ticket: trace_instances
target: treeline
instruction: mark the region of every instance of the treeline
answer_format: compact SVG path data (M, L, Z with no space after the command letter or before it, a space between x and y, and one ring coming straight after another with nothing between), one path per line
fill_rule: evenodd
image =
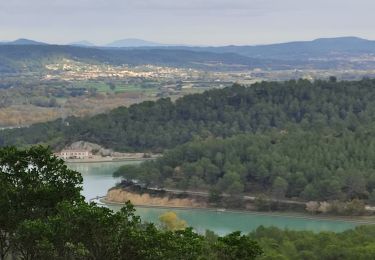
M375 201L375 128L368 128L353 132L349 130L335 131L328 129L321 131L271 131L263 133L237 135L226 139L211 138L193 141L170 150L157 160L145 162L140 165L127 165L120 168L115 174L130 180L136 179L148 185L191 190L214 190L233 195L247 193L257 194L263 193L276 198L301 198L305 200L337 200L346 201L356 199Z
M0 259L48 260L53 259L87 260L98 259L191 259L224 260L247 259L312 259L372 259L375 254L375 226L362 226L341 233L280 230L273 227L267 228L261 227L247 235L243 235L239 232L220 237L209 231L202 235L196 233L191 228L183 229L177 227L177 231L168 230L168 225L159 228L153 224L142 222L134 213L134 208L129 204L116 213L106 208L86 203L80 194L82 177L79 173L68 169L62 161L52 156L46 148L34 147L27 150L18 150L14 148L0 148ZM164 223L169 225L176 217L164 214L161 218L167 218Z
M153 224L143 222L135 214L133 206L128 204L119 211L114 212L107 208L86 203L80 194L82 182L82 176L77 172L68 169L62 160L55 158L46 148L34 147L28 150L18 150L14 148L0 148L0 259L41 260L59 259L63 260L126 259L142 260L149 259L171 260L222 259L232 260L239 259L254 259L263 252L257 243L248 236L236 232L222 237L209 237L197 234L190 228L173 231L159 228Z
M334 78L329 81L319 81L311 82L306 80L279 82L264 82L255 84L247 88L237 85L229 88L208 91L202 94L190 95L179 99L174 103L169 99L161 99L155 102L145 102L126 108L115 109L109 113L82 119L73 117L48 123L38 124L28 128L0 132L0 145L27 145L39 143L51 145L58 148L75 141L82 140L96 143L120 151L154 151L159 152L190 141L195 137L207 138L211 136L225 138L241 133L260 133L271 129L288 130L297 128L321 130L327 128L337 131L347 130L354 132L373 124L375 115L375 80L365 79L361 81L343 82L336 82Z
M347 260L357 259L362 260L374 259L375 253L375 226L359 226L353 230L349 230L341 233L327 232L316 233L308 231L300 231L282 230L272 227L268 228L260 227L255 231L249 234L250 237L257 240L264 250L264 254L256 259L263 260L298 260L302 259L315 260L330 260L334 259Z
M44 71L46 64L53 63L62 59L71 59L84 62L117 65L127 64L132 66L143 65L154 65L214 70L230 70L239 66L247 68L257 67L258 68L266 68L270 67L277 68L285 68L285 61L281 61L265 59L252 58L233 53L218 53L206 51L201 51L177 49L158 48L154 49L140 48L136 49L132 48L92 48L64 45L0 45L0 72L6 73L32 71ZM301 62L292 61L291 64L300 64ZM215 64L215 67L209 64Z

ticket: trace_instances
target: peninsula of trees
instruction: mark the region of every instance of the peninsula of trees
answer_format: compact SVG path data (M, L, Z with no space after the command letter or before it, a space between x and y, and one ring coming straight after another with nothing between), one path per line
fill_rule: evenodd
M375 121L375 80L347 81L338 82L333 77L328 81L318 81L312 82L305 80L281 82L261 82L248 87L238 85L228 88L211 90L204 93L186 96L173 102L169 99L145 102L126 108L115 109L109 113L87 118L69 118L48 123L37 124L28 128L0 131L0 146L13 145L26 146L36 144L47 144L57 149L75 141L84 140L122 151L164 152L164 156L156 161L143 163L140 167L126 166L120 169L116 174L127 178L134 178L151 185L184 189L217 190L227 194L264 193L279 198L294 198L306 200L335 200L339 201L364 200L372 203L375 199L375 145L374 141Z

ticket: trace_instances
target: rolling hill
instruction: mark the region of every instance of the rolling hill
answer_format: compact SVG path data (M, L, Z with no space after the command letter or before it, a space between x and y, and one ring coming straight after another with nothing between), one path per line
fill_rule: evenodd
M178 67L187 67L217 70L239 67L245 68L268 67L267 63L277 67L277 62L268 61L246 57L237 54L231 53L197 52L192 50L172 49L139 49L93 48L76 46L60 45L0 45L0 57L1 63L0 72L15 71L20 71L26 67L28 70L42 69L46 61L50 63L60 59L65 58L92 63L106 63L114 65L120 65L124 64L133 65L141 65L148 64Z
M375 42L355 37L343 37L341 38L329 38L303 42L295 42L256 46L195 47L179 46L161 46L156 43L135 39L126 39L109 45L122 48L95 47L85 43L73 44L80 46L64 45L48 45L44 43L23 39L0 44L0 72L5 73L26 70L42 69L46 61L51 62L58 59L65 58L92 63L106 63L114 65L144 65L148 64L165 66L194 68L206 70L246 70L258 68L269 70L300 69L313 69L328 70L341 69L366 70L375 68Z
M130 38L125 39L117 40L106 45L106 47L154 47L167 46L167 45L149 41L144 40L140 39Z

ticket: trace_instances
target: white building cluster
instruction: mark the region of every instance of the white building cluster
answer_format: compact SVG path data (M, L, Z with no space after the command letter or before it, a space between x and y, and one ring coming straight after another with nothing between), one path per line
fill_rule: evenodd
M70 150L62 150L61 152L54 154L57 156L65 160L68 159L87 159L92 157L92 153L86 150L72 150L68 149Z

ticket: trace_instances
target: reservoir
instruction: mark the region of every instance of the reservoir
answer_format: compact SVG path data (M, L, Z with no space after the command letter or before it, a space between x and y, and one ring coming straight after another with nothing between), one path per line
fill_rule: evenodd
M171 210L177 213L180 218L185 220L189 225L199 232L203 232L207 229L211 230L221 235L229 233L238 230L246 233L251 231L262 225L267 227L272 226L294 230L308 230L316 232L323 231L328 231L339 232L353 228L358 224L353 222L342 220L319 219L294 216L289 216L282 214L247 212L230 212L232 211L219 212L207 209L173 209L157 208L137 207L137 214L141 217L143 221L158 223L159 216L165 212ZM131 161L127 162L113 162L91 163L67 163L68 167L80 172L83 177L83 189L82 194L88 200L100 196L104 196L109 188L113 187L121 179L113 178L112 173L120 166L126 164L132 164L141 163L138 161ZM115 210L121 207L117 206L108 205L108 207Z

